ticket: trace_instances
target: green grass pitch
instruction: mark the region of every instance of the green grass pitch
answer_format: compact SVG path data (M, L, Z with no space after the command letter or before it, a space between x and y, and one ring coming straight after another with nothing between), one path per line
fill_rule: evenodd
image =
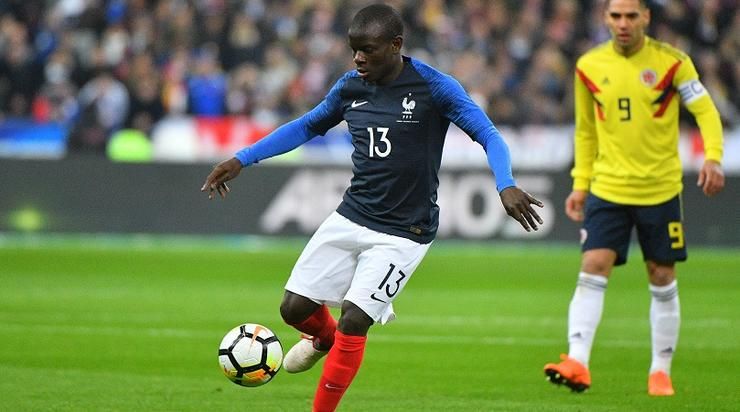
M651 399L645 392L650 357L647 283L639 251L633 249L629 265L617 269L609 284L604 315L591 360L593 388L582 395L545 383L542 366L566 350L566 315L580 259L576 245L510 244L475 245L437 242L396 302L397 321L371 329L363 366L339 407L344 411L706 411L737 410L740 399L740 321L740 251L691 248L689 261L678 267L683 318L681 338L672 371L677 396ZM297 333L280 321L278 309L284 283L302 247L302 241L268 244L225 239L215 240L136 242L134 238L112 243L90 240L44 242L6 241L0 244L0 409L10 411L309 411L321 367L294 376L281 371L270 384L259 388L242 388L228 381L218 369L217 347L224 333L241 322L260 322L276 331L286 350L297 340Z

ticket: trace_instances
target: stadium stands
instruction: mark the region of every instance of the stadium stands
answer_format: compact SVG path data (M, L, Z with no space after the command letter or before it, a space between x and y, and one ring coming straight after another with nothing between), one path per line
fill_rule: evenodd
M191 125L211 124L208 130L221 130L220 141L228 140L239 121L228 120L236 117L247 118L248 128L258 135L316 105L341 72L351 68L350 52L345 39L348 19L363 2L354 0L320 0L316 1L216 0L108 0L37 2L11 0L0 3L0 123L20 119L34 127L48 125L65 130L68 151L105 153L106 142L118 129L136 129L151 137L157 125L164 135L171 118L192 117ZM498 125L513 128L528 125L569 125L572 121L572 72L576 57L584 50L608 38L600 18L600 1L579 0L467 1L417 0L391 2L401 9L410 33L405 40L405 52L455 75ZM653 2L653 35L691 53L728 126L740 123L738 83L740 79L740 12L733 0L662 0ZM56 149L38 152L38 157L59 157Z

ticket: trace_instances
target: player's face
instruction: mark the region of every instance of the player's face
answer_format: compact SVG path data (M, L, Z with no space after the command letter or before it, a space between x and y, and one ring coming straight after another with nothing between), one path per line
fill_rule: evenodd
M650 11L641 5L639 0L611 0L608 5L605 11L605 21L611 33L615 47L621 54L629 56L637 51L642 47L644 40L645 32L650 20Z
M395 79L398 75L402 66L402 60L400 57L400 50L402 42L402 38L398 36L390 40L379 35L373 35L373 33L350 33L349 38L349 44L353 52L353 61L360 77L369 82L380 84L386 84Z

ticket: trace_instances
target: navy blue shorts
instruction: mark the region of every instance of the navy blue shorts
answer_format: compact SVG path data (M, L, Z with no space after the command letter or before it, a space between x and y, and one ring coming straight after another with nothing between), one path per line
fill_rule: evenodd
M617 254L615 265L623 265L627 260L631 231L635 228L644 259L663 264L686 260L687 255L682 223L682 213L681 198L679 194L667 202L651 206L621 205L604 200L590 193L585 204L585 214L582 237L582 251L604 248L614 250Z

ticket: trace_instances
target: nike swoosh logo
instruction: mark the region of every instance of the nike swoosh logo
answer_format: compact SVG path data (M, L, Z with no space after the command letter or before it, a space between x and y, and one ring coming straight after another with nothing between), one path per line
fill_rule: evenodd
M385 301L380 299L375 296L375 293L374 293L370 295L371 299L384 303L388 303Z
M351 103L351 108L355 108L363 105L367 103L368 103L368 101L364 101L358 102L355 100Z
M325 387L325 388L333 390L340 390L344 389L343 387L339 386L332 385L328 383L324 385Z

